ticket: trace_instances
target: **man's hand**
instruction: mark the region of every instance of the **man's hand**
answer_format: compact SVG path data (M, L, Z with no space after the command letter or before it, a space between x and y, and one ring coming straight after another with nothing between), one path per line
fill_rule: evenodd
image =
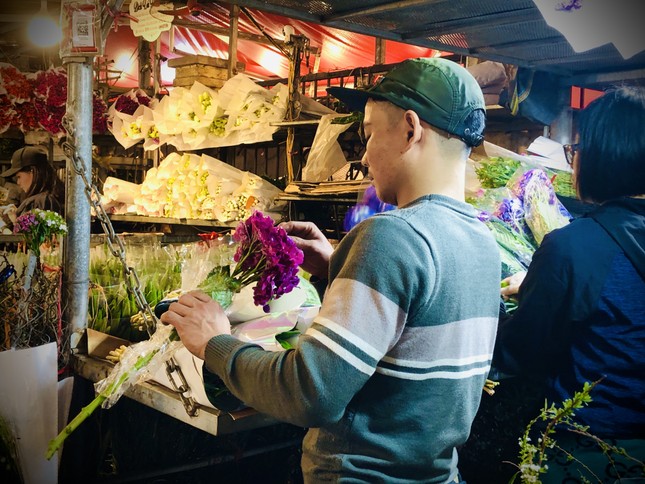
M526 271L521 271L510 276L506 278L501 281L501 288L500 292L502 296L506 299L518 293L521 284L526 276Z
M304 261L301 267L311 274L322 279L327 279L329 270L329 261L334 248L317 226L311 222L295 222L283 222L279 226L284 229L295 243L304 253Z
M174 303L170 305L168 310L160 318L163 323L170 324L175 327L180 338L185 347L194 355L203 360L207 343L212 337L222 334L230 334L230 323L222 307L202 291L197 290L184 294Z

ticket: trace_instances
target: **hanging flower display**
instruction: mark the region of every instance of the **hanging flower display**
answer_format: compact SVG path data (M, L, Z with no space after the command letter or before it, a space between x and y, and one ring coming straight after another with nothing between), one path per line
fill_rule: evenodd
M108 130L107 124L108 118L107 112L108 108L106 103L103 98L99 96L95 91L93 97L93 132L101 134L106 133Z
M14 124L16 124L22 133L26 133L35 130L42 129L39 123L38 112L34 102L26 102L19 105L17 109Z
M0 134L14 126L24 133L40 130L44 130L48 133L55 136L62 136L64 132L62 120L66 112L67 94L67 72L62 66L26 75L10 64L0 63ZM108 129L108 108L105 101L98 92L93 92L93 112L92 129L94 133L106 133ZM139 96L140 102L146 104L151 101L143 92Z
M67 95L67 74L64 68L59 67L57 68L51 68L46 71L39 71L36 75L36 79L34 89L34 96L38 99L45 101L47 106L54 106L58 107L66 105Z
M9 97L14 104L24 103L30 100L31 98L34 87L26 75L21 72L15 67L12 65L4 63L0 63L0 93L5 94Z
M15 122L16 112L12 103L8 96L5 94L0 94L0 134L6 132Z
M137 108L141 105L149 107L153 100L141 89L133 89L117 97L114 103L115 110L124 114L133 115Z

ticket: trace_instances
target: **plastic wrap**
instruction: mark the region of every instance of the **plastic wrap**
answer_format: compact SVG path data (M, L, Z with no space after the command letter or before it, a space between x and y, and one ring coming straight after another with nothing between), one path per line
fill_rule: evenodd
M95 388L96 393L107 397L102 404L102 408L110 408L126 391L139 382L147 380L182 346L177 337L174 328L168 325L159 324L150 339L126 347L118 363L106 378L96 383Z
M107 177L103 186L103 194L108 202L116 202L128 204L133 204L135 200L140 194L141 185L140 185L113 177Z
M333 120L342 116L335 114L322 115L307 159L307 163L303 169L302 174L302 180L308 182L313 182L324 181L336 171L347 163L346 158L337 140L338 136L349 128L352 123L342 124L338 124L332 123Z
M544 236L553 230L567 225L572 218L567 210L557 198L554 189L546 172L541 169L532 169L524 172L518 171L509 181L508 185L516 196L523 202L526 222L530 229L537 243L541 244Z
M226 82L218 92L196 81L190 89L176 87L158 103L142 106L133 113L118 112L113 106L109 110L110 128L118 142L126 148L144 139L144 150L152 150L165 143L173 145L180 151L185 151L266 141L271 141L277 126L272 126L271 122L283 120L287 104L287 86L279 84L269 89L260 86L243 74L238 74Z

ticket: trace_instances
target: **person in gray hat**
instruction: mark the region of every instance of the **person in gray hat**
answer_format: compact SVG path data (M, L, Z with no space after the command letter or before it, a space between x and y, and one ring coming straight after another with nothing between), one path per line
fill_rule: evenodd
M398 207L360 222L341 240L335 251L315 224L289 221L281 225L305 254L303 269L328 282L320 310L293 350L271 353L230 336L230 323L221 307L200 290L184 294L160 319L174 326L187 349L205 361L204 374L217 374L236 397L259 411L310 430L303 443L302 468L305 482L458 483L457 448L467 440L491 363L499 310L500 259L495 239L464 198L466 164L471 147L481 143L485 122L484 99L477 81L461 66L446 59L410 59L393 69L375 86L367 90L342 89L330 91L354 110L364 111L365 153L363 160L380 200Z
M6 178L15 177L16 183L24 193L24 198L18 207L17 216L32 209L50 210L64 214L64 185L49 162L46 152L40 148L33 146L27 146L16 150L12 156L10 168L0 173L0 177Z

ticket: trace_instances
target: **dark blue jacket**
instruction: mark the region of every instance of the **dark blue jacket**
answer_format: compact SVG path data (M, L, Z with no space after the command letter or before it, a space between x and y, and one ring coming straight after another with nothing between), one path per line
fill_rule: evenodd
M577 412L577 419L590 427L590 432L602 438L645 438L645 199L621 199L604 204L594 211L547 235L534 256L518 295L520 305L513 316L500 323L493 364L496 369L507 373L539 376L546 384L548 401L558 404L581 389L585 381L592 382L602 378L591 394L593 400L589 406Z

